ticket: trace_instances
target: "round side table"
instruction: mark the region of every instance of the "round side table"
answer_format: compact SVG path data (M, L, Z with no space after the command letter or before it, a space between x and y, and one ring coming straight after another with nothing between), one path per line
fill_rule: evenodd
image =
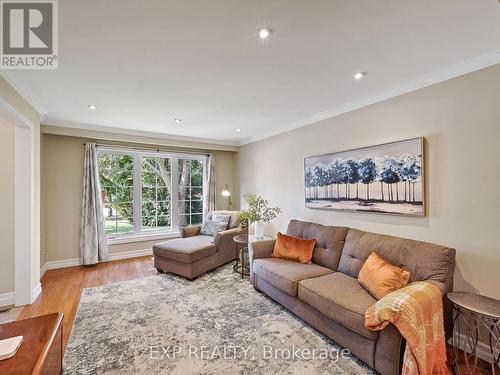
M480 332L486 332L489 338L489 347L491 355L491 368L492 374L495 374L495 367L500 363L500 301L495 299L479 295L467 293L449 293L447 296L452 303L453 307L453 334L452 339L454 370L455 374L460 374L458 359L459 350L462 350L464 354L465 369L472 375L478 368L477 346L478 346Z
M233 240L237 243L238 249L238 255L235 263L232 269L237 273L241 274L242 279L250 274L249 263L248 244L250 243L267 240L271 240L272 238L268 236L256 237L253 235L244 234L233 237Z

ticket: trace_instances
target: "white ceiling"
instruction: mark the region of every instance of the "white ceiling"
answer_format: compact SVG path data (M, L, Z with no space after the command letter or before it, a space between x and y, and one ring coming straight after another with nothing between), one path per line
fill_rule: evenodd
M9 71L4 74L30 101L43 110L45 123L72 126L92 125L199 138L237 144L261 138L472 70L500 62L500 6L497 0L252 0L151 0L139 2L135 0L59 0L59 69L52 71ZM256 37L259 27L271 27L275 32L265 43ZM350 76L359 69L369 73L362 82L354 82ZM88 104L96 104L97 112L88 111ZM183 118L181 125L174 123L173 118Z

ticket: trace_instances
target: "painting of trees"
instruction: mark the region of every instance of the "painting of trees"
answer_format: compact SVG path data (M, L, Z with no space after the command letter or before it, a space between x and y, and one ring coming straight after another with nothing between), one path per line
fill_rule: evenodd
M371 183L374 182L376 177L377 177L375 161L371 158L368 158L361 161L359 165L361 180L362 183L367 185L366 201L370 200L369 188Z
M338 153L312 157L305 159L304 174L306 193L306 206L313 208L347 209L354 210L401 213L415 215L423 215L424 211L423 166L423 138L409 140Z

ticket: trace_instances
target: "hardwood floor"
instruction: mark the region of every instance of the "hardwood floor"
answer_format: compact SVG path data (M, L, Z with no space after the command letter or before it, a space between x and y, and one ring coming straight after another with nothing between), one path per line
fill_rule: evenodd
M63 352L65 351L71 330L74 322L82 291L85 288L92 287L149 276L156 275L158 271L154 268L151 256L147 256L102 263L92 266L80 266L47 271L41 281L42 285L42 294L33 304L23 308L16 319L23 319L55 312L64 312L63 333ZM451 370L451 347L447 346L447 352L449 365ZM486 374L491 372L485 371L477 371L476 374ZM487 368L487 363L481 364Z
M55 312L60 312L64 313L63 332L63 352L66 347L80 300L81 293L84 288L92 287L149 276L156 275L157 271L153 266L152 257L148 256L101 263L91 266L79 266L47 271L41 280L42 288L42 295L31 305L24 307L17 319L23 319Z

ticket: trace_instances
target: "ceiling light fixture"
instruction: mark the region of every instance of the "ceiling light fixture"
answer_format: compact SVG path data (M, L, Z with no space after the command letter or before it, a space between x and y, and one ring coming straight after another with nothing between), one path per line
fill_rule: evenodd
M174 121L176 123L181 123L182 121L183 120L179 118L175 118Z
M242 129L241 128L237 128L236 130L238 133L242 132Z
M272 29L268 28L262 28L258 30L258 34L259 38L264 40L269 38L272 33Z
M352 77L355 81L359 81L363 79L367 74L366 72L356 72Z
M92 105L88 105L89 110L94 111L98 108L96 106L91 104Z

